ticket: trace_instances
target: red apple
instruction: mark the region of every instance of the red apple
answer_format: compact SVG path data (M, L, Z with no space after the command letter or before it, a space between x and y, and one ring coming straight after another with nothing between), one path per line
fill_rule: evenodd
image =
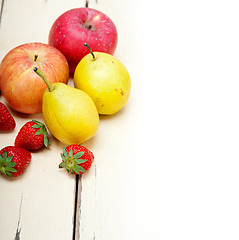
M2 94L12 108L17 111L22 113L31 114L42 112L42 100L43 92L47 87L45 83L33 70L34 66L38 68L44 73L46 77L51 83L58 82L67 83L69 78L69 67L66 59L61 52L52 46L41 43L26 43L11 50L3 59L0 66L0 87Z
M73 73L77 65L84 56L89 53L88 49L84 45L85 41L92 47L92 51L105 52L113 55L115 51L117 44L118 39L117 35L117 31L115 26L111 19L103 13L94 9L88 8L77 8L68 11L62 14L54 23L51 28L49 35L49 44L57 48L64 54L68 61L70 72Z

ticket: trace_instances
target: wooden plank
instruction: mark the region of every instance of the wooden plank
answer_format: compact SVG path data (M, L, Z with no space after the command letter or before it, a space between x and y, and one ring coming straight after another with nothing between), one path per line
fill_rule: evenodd
M28 169L19 179L10 180L1 176L0 183L1 192L0 205L1 210L0 219L1 224L0 231L0 239L50 239L72 239L73 229L74 206L75 194L75 181L74 177L70 176L59 170L58 165L61 162L60 153L65 146L52 138L51 148L32 153L32 161ZM0 34L0 61L4 57L6 53L14 47L24 43L37 41L47 43L49 29L55 18L68 8L75 6L76 1L71 1L59 3L58 1L39 1L34 5L31 0L17 1L4 0L1 23ZM17 132L24 123L32 119L43 121L42 114L30 115L22 115L11 111L17 123L16 129L12 133L1 134L0 149L7 145L13 145ZM0 101L5 102L4 98L0 95Z
M97 154L95 169L82 179L82 190L80 218L80 239L114 240L129 239L210 239L228 239L228 233L233 240L239 237L237 229L239 208L237 203L239 198L237 191L239 179L237 172L238 166L238 138L239 132L238 123L239 119L238 108L238 60L239 50L238 46L239 34L236 30L239 18L236 10L238 6L235 0L229 2L203 1L149 1L92 1L88 5L106 12L115 22L119 32L119 43L115 55L128 67L132 80L132 92L130 100L126 108L115 116L101 118L100 132L93 145Z

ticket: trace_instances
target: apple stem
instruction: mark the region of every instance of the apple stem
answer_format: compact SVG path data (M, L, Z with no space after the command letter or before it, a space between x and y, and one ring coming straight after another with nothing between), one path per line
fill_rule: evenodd
M54 88L46 78L44 74L36 67L35 66L33 70L44 80L44 81L48 87L48 88L50 92L54 90Z
M36 61L38 57L38 55L36 53L34 56L34 61Z
M86 43L84 43L84 47L85 45L89 50L93 57L93 61L94 60L96 59L94 54L92 50L88 44Z

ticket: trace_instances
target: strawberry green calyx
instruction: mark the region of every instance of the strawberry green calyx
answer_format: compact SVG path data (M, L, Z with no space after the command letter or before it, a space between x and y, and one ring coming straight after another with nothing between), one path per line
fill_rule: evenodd
M44 143L45 147L48 147L50 144L50 139L48 135L47 130L44 124L36 120L31 120L36 124L32 125L32 128L40 129L35 133L35 135L39 135L43 134L44 136Z
M86 172L86 171L82 166L78 165L81 164L87 161L86 159L79 159L84 155L84 151L83 151L76 153L73 157L73 152L72 147L69 152L68 154L65 147L63 150L63 153L61 153L62 162L59 164L59 168L66 168L67 171L72 174L77 173L75 174L80 174L80 172Z
M8 158L7 153L5 150L4 152L1 156L0 154L0 173L3 174L7 175L8 177L12 177L12 172L16 172L18 171L14 168L16 164L16 162L12 162L11 159L12 161L13 156L9 156Z

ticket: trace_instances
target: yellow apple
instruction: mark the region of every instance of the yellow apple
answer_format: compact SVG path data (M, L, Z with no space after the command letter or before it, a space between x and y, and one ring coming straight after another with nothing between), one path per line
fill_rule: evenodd
M93 100L97 108L99 114L104 114L109 115L113 114L117 112L124 107L128 100L130 95L131 83L130 77L128 72L125 66L121 62L121 61L109 54L101 52L92 52L88 45L84 44L89 48L91 52L82 59L77 66L74 75L74 86L79 89L87 93Z

